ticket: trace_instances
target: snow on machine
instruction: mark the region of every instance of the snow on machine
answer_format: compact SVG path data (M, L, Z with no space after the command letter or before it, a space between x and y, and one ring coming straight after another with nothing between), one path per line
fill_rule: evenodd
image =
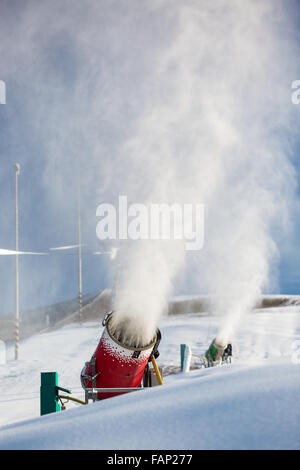
M148 386L151 382L151 372L147 363L152 362L159 384L162 384L161 375L155 360L159 356L158 347L161 337L160 331L157 329L154 337L150 343L141 347L130 346L122 342L119 337L117 338L111 327L111 319L114 312L110 312L105 317L102 323L105 327L97 347L90 361L86 362L81 372L81 383L86 393L86 402L90 397L93 401L115 396L132 391L140 389L144 377L144 386Z

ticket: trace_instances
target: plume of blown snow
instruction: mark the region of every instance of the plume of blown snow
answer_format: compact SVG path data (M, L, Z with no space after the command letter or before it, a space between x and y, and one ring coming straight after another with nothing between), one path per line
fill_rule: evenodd
M10 1L1 6L10 14L0 15L1 33L0 50L8 84L12 76L22 89L22 108L31 133L44 143L37 153L42 159L42 183L48 198L47 214L49 227L61 227L61 233L72 241L74 228L66 216L74 210L78 179L81 183L82 221L86 242L95 241L95 218L90 216L91 207L94 216L98 202L114 202L120 194L127 195L129 202L142 203L148 207L152 203L205 204L205 241L203 250L186 252L182 241L123 240L111 267L116 286L114 300L115 320L127 325L125 334L129 341L142 344L151 340L179 277L189 289L214 295L213 312L221 314L220 335L230 335L264 289L275 281L278 256L277 239L287 226L289 200L293 195L295 180L293 167L289 160L290 137L298 130L290 97L290 84L297 76L299 49L291 34L285 34L293 22L285 1L232 0L202 1L161 0L101 1L58 0L39 2L30 0L19 6L17 16ZM42 275L36 283L28 272L30 284L23 288L33 297L31 284L40 286ZM19 132L15 139L17 146L23 143Z
M171 2L173 10L166 12L173 26L173 33L163 46L153 72L151 94L137 121L132 137L122 147L121 156L126 156L131 171L126 190L134 200L149 201L204 203L206 208L205 245L203 253L193 253L192 269L188 273L198 287L205 286L213 297L212 311L221 315L219 337L228 338L238 326L244 314L252 309L261 293L274 282L278 253L275 235L284 232L287 226L288 203L295 186L295 177L293 167L288 158L288 135L293 130L288 82L295 58L295 48L285 43L276 22L276 29L270 19L275 18L288 23L288 18L271 2L204 2ZM182 251L171 245L167 251L164 246L144 243L139 246L130 244L127 248L125 259L120 261L125 273L119 281L115 308L135 318L138 331L149 328L149 340L164 309L168 295L172 290L172 281L184 267L184 257ZM276 59L279 54L285 65ZM267 86L271 79L274 87Z

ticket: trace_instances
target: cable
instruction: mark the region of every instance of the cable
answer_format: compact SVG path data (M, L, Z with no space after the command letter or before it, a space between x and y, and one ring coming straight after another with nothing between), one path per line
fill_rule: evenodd
M64 395L59 395L58 398L61 399L65 399L73 401L81 404L86 405L86 402L83 401L77 398Z

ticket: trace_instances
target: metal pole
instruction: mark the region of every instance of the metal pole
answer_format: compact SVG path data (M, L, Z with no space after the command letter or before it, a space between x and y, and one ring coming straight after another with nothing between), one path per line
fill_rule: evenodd
M82 263L81 242L81 216L80 211L81 213L80 206L80 186L78 189L78 290L79 312L79 319L81 323L83 317L82 312Z
M15 226L16 234L15 232L16 252L16 269L15 292L16 296L15 303L16 310L15 323L15 360L17 360L19 356L19 257L18 253L19 249L19 218L18 195L18 176L20 172L20 165L15 163Z

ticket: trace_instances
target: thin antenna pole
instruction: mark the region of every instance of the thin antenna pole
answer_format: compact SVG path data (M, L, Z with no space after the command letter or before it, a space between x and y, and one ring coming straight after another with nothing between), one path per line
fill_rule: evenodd
M19 257L18 253L19 249L19 218L18 195L18 176L20 172L20 165L15 163L15 231L16 253L16 269L15 292L15 296L16 294L15 303L16 310L15 315L15 360L17 360L19 356Z

